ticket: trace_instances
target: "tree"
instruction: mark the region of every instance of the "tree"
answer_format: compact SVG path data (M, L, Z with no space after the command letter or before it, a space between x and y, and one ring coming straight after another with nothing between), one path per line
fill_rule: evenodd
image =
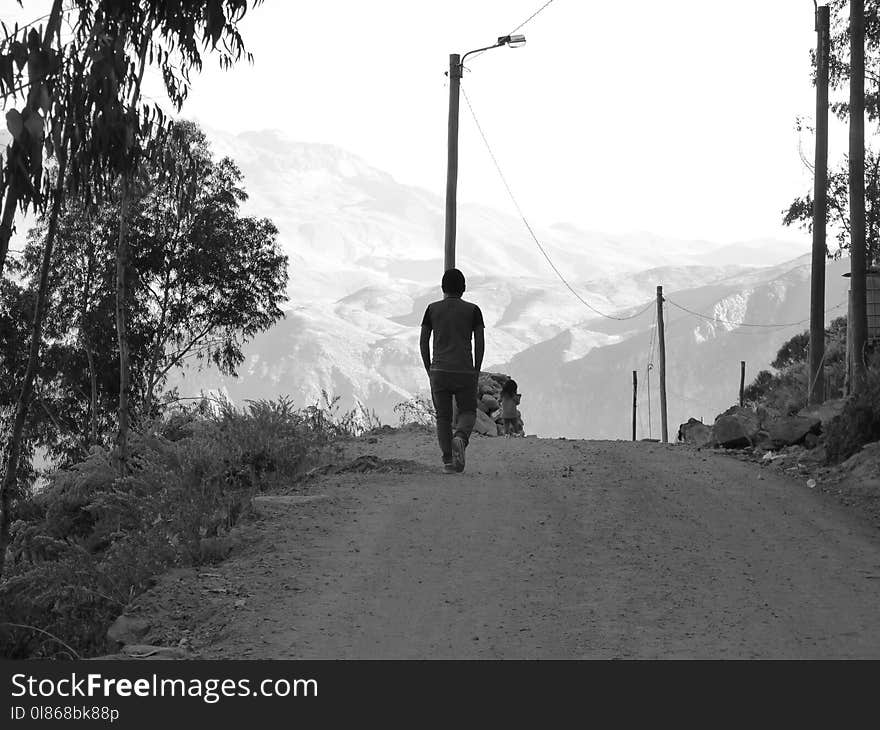
M171 371L191 363L216 365L224 374L233 374L243 359L243 343L279 320L287 279L287 258L279 251L276 227L268 220L243 216L239 208L246 199L241 173L230 159L214 160L203 132L191 122L175 123L166 141L168 151L133 177L125 221L132 252L126 277L131 283L125 304L129 317L132 412L135 422L156 416L156 397ZM116 249L122 201L120 192L98 206L72 205L59 217L58 259L51 276L52 308L46 327L47 342L37 407L56 429L43 443L61 460L71 462L118 425L114 413L119 394L119 361L114 351ZM26 274L33 280L39 267L40 244L47 222L44 218L32 232L24 257Z
M170 371L188 359L214 363L223 373L232 374L243 359L241 348L245 340L270 327L283 315L278 305L283 301L287 278L287 259L277 250L277 230L271 221L242 216L239 207L247 199L239 169L230 158L213 161L204 133L192 123L175 124L168 147L174 160L188 160L183 169L172 167L172 174L162 174L164 169L154 170L148 191L139 203L139 212L133 223L132 237L142 255L150 255L139 267L139 285L146 292L151 354L145 368L142 386L144 415L151 414L156 388L162 384Z
M22 377L4 453L4 471L0 489L0 577L9 537L9 507L37 370L58 215L69 192L91 203L121 179L123 192L127 192L128 176L152 153L168 124L159 103L142 103L140 89L146 66L155 65L161 72L170 101L179 110L188 92L190 73L201 68L201 48L218 54L222 66L229 67L247 53L237 27L248 6L247 0L196 0L187 3L158 0L74 0L68 11L73 17L71 41L61 43L62 2L54 0L43 37L34 27L15 27L0 43L0 93L5 102L24 98L24 106L7 111L7 125L12 135L0 181L3 210L0 216L0 248L4 265L16 210L31 204L40 212L50 211L33 314L27 367ZM120 354L119 459L121 473L126 472L128 340L124 307L128 248L125 233L125 194L117 250L117 331ZM43 150L58 163L54 181L43 176Z
M850 109L849 95L850 69L849 0L831 0L832 34L829 73L829 83L833 96L831 107L833 113L842 121L847 121ZM865 28L865 66L867 79L873 83L866 85L864 96L866 120L880 132L880 65L880 0L865 0L864 8ZM837 258L849 250L851 236L849 214L849 157L845 157L829 172L827 222L834 233L838 246L837 250L829 251L829 256ZM868 262L880 259L880 151L869 146L865 149L865 220ZM808 193L795 199L783 213L783 224L796 225L811 231L812 195ZM808 125L798 122L798 132L812 131ZM813 52L813 66L815 72L815 53Z
M848 158L844 158L835 169L829 172L828 181L828 204L826 220L832 230L837 244L837 250L828 250L828 257L838 259L849 250L850 236L848 165ZM865 222L868 259L876 261L880 258L880 151L870 149L866 150L865 171ZM808 193L793 201L783 215L783 225L798 225L809 231L812 231L812 195Z
M851 292L850 325L852 348L855 356L852 362L852 393L859 393L867 384L866 359L867 337L866 289L866 270L880 252L877 233L878 191L878 154L865 145L865 115L875 127L880 119L880 95L877 91L865 88L865 77L876 83L879 79L875 71L880 60L880 0L832 0L832 43L829 73L830 87L838 93L848 90L848 99L840 98L830 106L841 119L849 119L849 155L845 161L846 171L839 169L829 176L826 221L837 228L840 251L848 250L851 262ZM805 218L806 206L813 202L807 197L795 200L784 215L784 224L797 223L809 229L811 223Z
M0 54L0 92L5 103L9 98L22 97L24 102L21 108L9 108L6 114L6 124L13 138L7 147L3 167L0 171L0 198L4 201L0 218L0 277L3 273L17 209L26 210L31 204L36 209L44 201L46 191L42 189L43 151L46 140L44 133L44 115L51 112L53 97L57 95L56 87L61 77L60 28L62 17L62 0L54 0L43 35L34 27L15 28L11 35L3 25L5 35Z

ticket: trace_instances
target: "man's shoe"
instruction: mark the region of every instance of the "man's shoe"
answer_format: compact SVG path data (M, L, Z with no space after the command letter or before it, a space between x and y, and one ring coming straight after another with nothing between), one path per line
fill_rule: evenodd
M454 464L450 463L443 463L443 470L444 474L453 474L457 473L457 469L455 468Z
M464 440L460 437L457 436L453 438L452 446L453 454L453 462L455 470L458 472L464 471L465 465L465 452L466 446Z

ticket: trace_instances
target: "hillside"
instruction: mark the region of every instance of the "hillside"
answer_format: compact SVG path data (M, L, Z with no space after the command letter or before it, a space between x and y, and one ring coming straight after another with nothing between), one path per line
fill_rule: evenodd
M678 424L693 416L708 421L737 401L741 360L746 361L748 383L760 369L767 369L782 343L809 325L802 321L809 313L809 257L803 257L789 264L735 277L707 286L683 290L664 288L666 296L680 306L724 320L707 321L666 302L667 387L670 434L673 438ZM660 435L656 341L653 359L655 370L650 374L652 426L649 432L646 369L652 349L652 313L641 318L639 330L620 334L626 324L592 319L571 328L497 366L514 374L524 395L522 406L530 428L539 433L575 437L586 432L596 438L626 438L631 430L632 370L639 371L639 436ZM848 268L848 261L829 262L826 280L827 321L845 314L848 280L841 276ZM580 343L597 332L621 340L583 353ZM799 323L757 328L748 324ZM540 408L528 409L531 403L541 404Z

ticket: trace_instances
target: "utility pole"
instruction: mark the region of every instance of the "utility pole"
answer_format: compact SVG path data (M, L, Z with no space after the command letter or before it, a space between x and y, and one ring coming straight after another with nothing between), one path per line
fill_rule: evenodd
M853 357L853 344L852 329L849 325L853 321L852 290L850 281L850 288L847 293L848 297L847 323L846 340L846 365L844 389L844 394L848 396L852 395Z
M632 420L632 441L636 441L637 404L637 370L632 370L633 390Z
M448 145L446 200L445 227L444 271L455 268L456 217L457 195L458 157L459 99L459 90L462 71L461 59L459 54L450 54L449 75Z
M864 47L865 24L864 13L864 0L850 0L850 35L851 39L850 82L849 179L850 203L852 320L847 324L852 330L853 365L852 392L857 395L865 391L867 374L864 358L867 338L866 286L865 182L864 177L865 146L864 141L864 82L865 70Z
M469 51L462 56L458 54L449 54L449 83L448 138L447 177L445 223L444 272L455 267L455 257L457 210L458 144L459 120L460 83L466 59L470 56L504 46L512 48L522 47L527 42L524 35L511 34L499 37L494 44Z
M744 405L744 392L745 372L745 368L746 364L745 361L741 361L740 383L739 390L739 406L742 408Z
M663 443L668 443L667 405L666 392L666 361L665 338L663 314L663 302L662 285L657 285L657 320L659 352L659 370L661 421L661 434Z
M828 130L828 95L830 44L830 10L828 5L819 6L816 13L817 47L816 58L816 102L813 219L811 282L810 335L809 352L809 376L810 388L807 401L812 404L821 404L825 399L824 377L821 377L824 357L825 341L825 272L827 252L826 243Z

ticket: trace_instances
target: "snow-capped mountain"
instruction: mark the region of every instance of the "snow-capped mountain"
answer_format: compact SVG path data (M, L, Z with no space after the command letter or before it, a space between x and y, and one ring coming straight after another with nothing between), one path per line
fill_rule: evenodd
M807 317L809 261L794 260L806 250L785 242L763 241L723 246L706 242L666 240L650 234L606 235L562 223L536 230L542 244L566 279L591 306L603 313L623 317L645 310L639 317L621 321L600 317L571 294L555 275L518 218L486 207L464 204L458 214L457 264L468 276L467 298L481 305L488 329L485 368L500 367L517 379L524 396L522 407L528 430L543 435L627 437L631 403L631 370L645 371L656 287L660 283L671 300L682 306L732 322L795 322ZM318 400L322 389L341 397L344 408L359 402L393 424L393 405L428 389L417 347L419 324L426 304L440 296L439 281L442 272L444 203L441 195L400 183L346 151L331 146L294 142L271 130L233 135L208 131L217 154L233 157L245 174L249 212L273 219L290 260L289 309L283 322L251 342L237 380L207 372L185 372L178 383L187 396L208 388L225 391L235 401L288 394L303 406ZM733 401L740 360L747 360L750 374L767 365L784 339L802 328L748 328L711 323L668 305L670 422L693 415L710 417ZM845 283L829 271L829 305ZM722 377L722 364L732 372Z

